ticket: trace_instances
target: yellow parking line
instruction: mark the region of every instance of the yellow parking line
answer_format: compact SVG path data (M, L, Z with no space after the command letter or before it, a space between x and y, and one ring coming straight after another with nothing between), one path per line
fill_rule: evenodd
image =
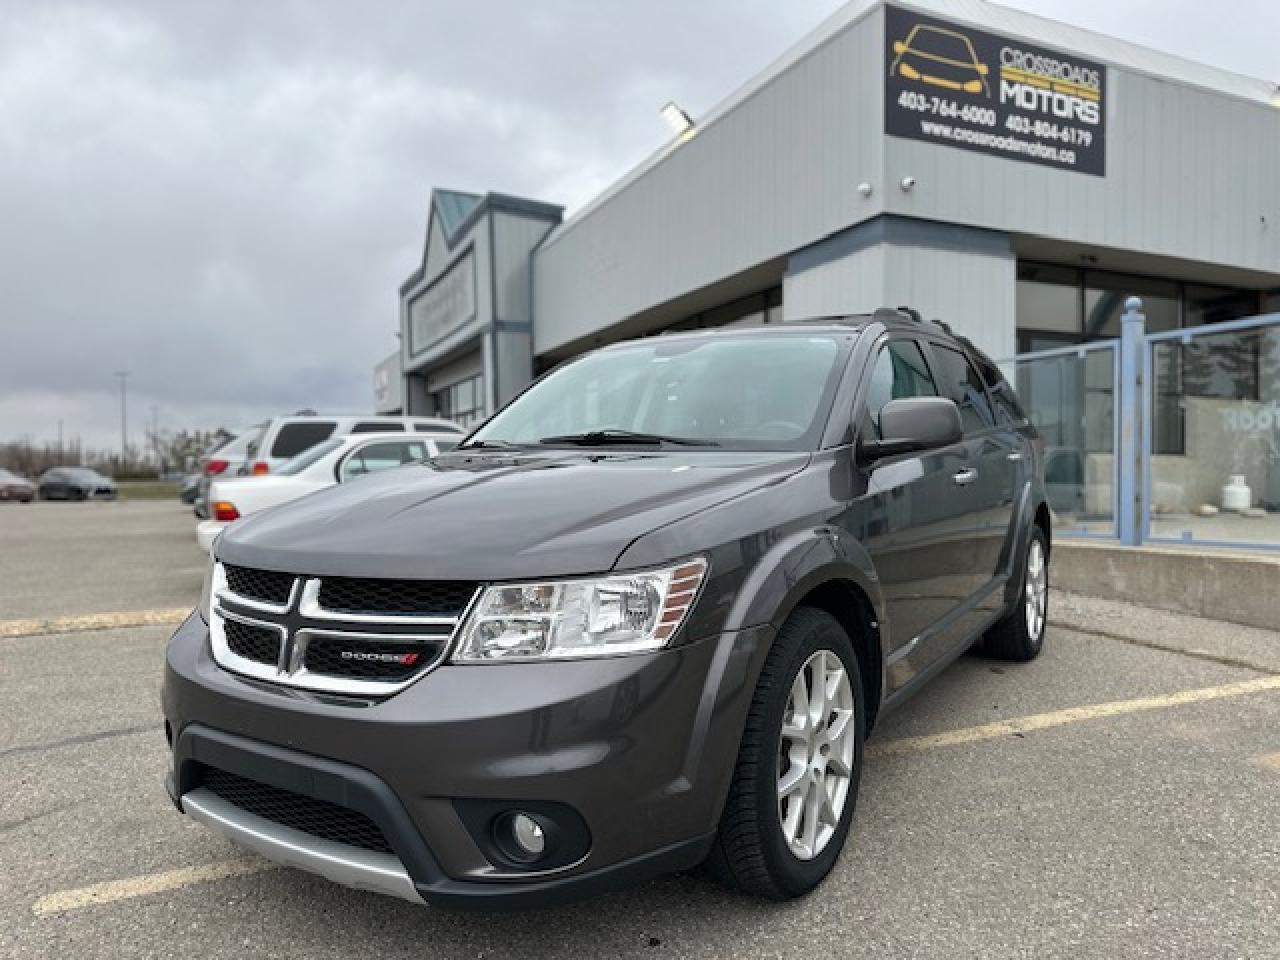
M1089 705L1032 715L934 734L870 744L867 749L868 756L885 756L923 752L932 749L978 742L1057 727L1088 720L1112 717L1252 694L1280 689L1280 676L1268 676L1245 681L1157 696ZM161 893L194 885L273 869L276 865L266 860L238 859L96 884L88 887L57 892L41 898L31 907L37 916L49 916L89 907ZM1260 758L1265 765L1280 767L1279 754Z
M1182 691L1165 695L1088 705L994 722L935 734L903 738L869 745L867 751L871 756L886 756L920 752L936 748L972 743L1048 729L1083 721L1124 715L1280 689L1280 676L1267 676L1250 680L1210 687Z
M160 608L132 611L43 618L0 620L0 638L9 638L79 632L144 626L178 624L192 612L190 607L177 608Z
M198 884L275 869L276 865L267 860L242 858L95 884L90 886L53 893L37 900L31 909L39 917L49 916L83 908L170 891Z

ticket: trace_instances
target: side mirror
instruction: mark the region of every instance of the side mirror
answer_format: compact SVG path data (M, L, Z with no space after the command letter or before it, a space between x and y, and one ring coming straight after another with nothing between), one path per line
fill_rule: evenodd
M915 397L888 401L880 411L880 440L865 442L860 447L860 456L866 461L900 454L935 449L955 444L962 439L963 429L958 407L950 399L935 397Z

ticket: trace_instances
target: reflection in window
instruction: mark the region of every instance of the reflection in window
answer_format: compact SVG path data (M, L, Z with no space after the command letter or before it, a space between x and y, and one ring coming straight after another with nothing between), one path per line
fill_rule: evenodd
M965 434L982 430L996 423L980 377L963 354L955 350L935 344L931 349L938 364L937 379L945 395L950 397L958 406Z
M1250 317L1258 313L1257 297L1254 292L1217 287L1186 285L1185 290L1185 315L1184 326L1195 326L1211 323L1225 322Z
M464 427L474 426L484 419L484 383L482 375L477 375L449 386L432 394L437 415L450 419Z
M1027 330L1048 331L1078 335L1081 329L1081 272L1072 268L1023 262L1019 263L1016 296L1016 314L1018 327Z
M877 357L868 388L866 409L878 435L881 409L892 399L937 396L937 391L928 370L919 346L913 341L893 341L881 350Z
M1132 296L1142 297L1147 333L1179 328L1179 308L1178 285L1175 281L1158 280L1144 277L1088 271L1085 275L1084 306L1084 333L1087 338L1107 338L1121 336L1121 316L1125 311L1125 301Z

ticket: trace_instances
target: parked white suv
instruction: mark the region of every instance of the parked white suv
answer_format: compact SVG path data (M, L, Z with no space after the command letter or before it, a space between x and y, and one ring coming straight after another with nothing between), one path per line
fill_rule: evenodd
M340 483L346 483L365 475L428 459L456 446L460 438L453 434L408 434L402 433L352 434L323 441L266 476L217 478L209 487L210 518L197 524L197 541L204 550L210 551L214 541L226 526L242 517Z
M292 415L274 418L267 422L260 436L250 445L244 472L256 476L273 473L286 462L328 439L355 434L398 432L428 433L463 436L468 431L450 420L429 417Z

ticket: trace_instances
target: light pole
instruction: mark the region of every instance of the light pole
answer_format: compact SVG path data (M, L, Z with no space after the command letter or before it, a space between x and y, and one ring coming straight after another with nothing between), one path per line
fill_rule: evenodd
M127 389L126 382L130 375L130 371L118 371L114 374L120 379L121 414L121 448L120 469L124 469L127 456L127 412L126 401Z

